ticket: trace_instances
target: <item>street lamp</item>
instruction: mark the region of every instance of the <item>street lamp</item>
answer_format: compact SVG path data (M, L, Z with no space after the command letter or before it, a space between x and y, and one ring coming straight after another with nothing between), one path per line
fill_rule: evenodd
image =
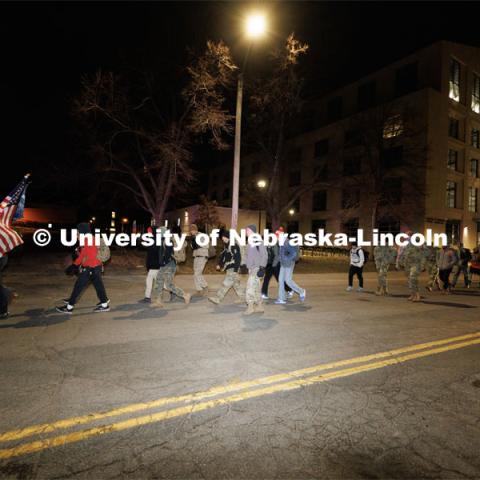
M231 229L236 229L238 222L239 198L240 161L241 129L242 112L243 90L243 71L238 74L235 128L234 157L233 176L232 201ZM253 14L246 18L245 28L247 37L253 39L261 37L265 33L266 27L266 21L264 16L260 14Z
M258 188L263 190L267 185L267 184L266 180L261 179L257 181L257 186ZM259 233L261 229L261 209L259 209Z
M261 189L263 189L267 186L267 182L264 180L260 180L257 182L257 186Z
M289 215L293 216L295 214L295 210L292 208L293 209L289 209Z

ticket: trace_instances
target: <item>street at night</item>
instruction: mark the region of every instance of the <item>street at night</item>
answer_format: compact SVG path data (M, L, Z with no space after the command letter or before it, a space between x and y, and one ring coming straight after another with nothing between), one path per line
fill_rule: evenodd
M392 285L397 293L391 298L375 298L373 275L368 275L364 293L342 291L344 277L335 273L325 286L326 275L300 275L300 279L312 293L307 303L283 306L267 305L263 317L242 318L242 307L231 302L219 308L202 299L185 306L178 302L170 303L167 311L134 303L141 292L140 275L105 277L115 307L103 316L89 312L96 297L89 291L82 300L84 306L72 317L53 314L57 291L42 276L32 276L36 308L30 307L32 301L19 300L14 315L1 325L1 440L2 476L32 478L478 478L480 471L478 452L480 448L478 346L480 342L480 294L466 290L444 298L439 292L416 304L407 303L404 275L396 273ZM55 280L66 289L69 281L55 276ZM13 287L21 280L13 274L9 281ZM181 276L178 284L187 286L188 276ZM219 276L210 276L212 286L219 282Z

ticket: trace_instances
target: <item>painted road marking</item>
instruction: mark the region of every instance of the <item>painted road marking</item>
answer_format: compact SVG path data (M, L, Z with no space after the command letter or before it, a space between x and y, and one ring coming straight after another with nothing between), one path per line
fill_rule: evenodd
M0 459L6 459L76 442L82 441L109 433L117 432L144 425L155 423L166 420L245 400L292 390L335 379L349 376L394 365L421 358L480 344L480 338L476 338L469 341L447 345L397 357L369 363L328 373L298 379L258 389L244 391L238 394L180 407L148 415L133 418L118 422L32 442L23 444L10 448L0 450Z
M423 343L386 351L318 365L280 374L258 378L253 380L233 383L208 389L204 391L173 397L166 397L147 402L137 403L103 412L99 412L70 418L9 431L0 435L0 442L7 442L41 434L51 433L59 429L65 429L97 421L106 418L130 414L149 409L157 408L176 403L184 403L202 400L211 397L289 380L326 370L388 357L410 352L475 338L480 338L480 331L460 336Z

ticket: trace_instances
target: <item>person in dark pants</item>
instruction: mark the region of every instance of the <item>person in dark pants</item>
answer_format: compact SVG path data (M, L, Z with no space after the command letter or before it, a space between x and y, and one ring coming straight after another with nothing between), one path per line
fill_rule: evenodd
M1 280L1 276L2 272L6 265L8 261L8 257L5 255L0 256L0 319L4 319L8 317L9 313L8 312L8 292L6 288L2 285Z
M66 305L55 308L58 312L71 314L80 295L90 282L93 284L100 302L93 311L96 312L106 312L110 310L109 305L110 302L106 293L102 278L103 264L98 258L98 250L96 245L88 245L87 243L80 249L78 257L73 263L81 269L69 300L65 301ZM91 232L89 223L80 223L77 227L79 233L87 234Z
M361 247L358 247L356 242L352 242L352 247L350 251L350 266L348 276L348 284L347 291L353 291L353 278L356 274L360 286L356 289L359 292L363 291L363 268L365 261L365 256L363 251Z
M444 246L440 251L437 258L437 263L439 270L439 277L442 283L442 293L449 294L451 289L450 276L454 266L458 262L458 258L454 250L448 246Z
M280 269L280 248L277 242L275 245L267 247L268 258L267 265L265 270L265 274L262 285L262 299L266 300L269 299L268 294L268 290L270 281L273 276L276 280L278 284ZM285 290L287 293L287 297L290 298L293 296L293 292L291 288L285 283ZM282 232L283 234L283 228L279 228L275 233L278 238Z

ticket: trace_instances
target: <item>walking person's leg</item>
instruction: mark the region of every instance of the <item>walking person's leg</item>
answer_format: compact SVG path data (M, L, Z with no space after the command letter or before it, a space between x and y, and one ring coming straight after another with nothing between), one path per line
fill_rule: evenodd
M6 318L8 315L8 296L7 289L2 285L0 285L0 318Z
M271 279L274 274L274 269L271 265L267 265L265 269L265 274L263 279L262 288L261 293L262 291L262 296L267 297L268 297L268 290L269 284Z
M156 280L158 273L158 269L149 269L147 275L146 279L145 300L150 299L151 299L152 290Z
M245 298L245 289L242 285L240 277L238 273L234 272L233 273L234 277L233 275L234 280L233 287L236 293L239 298Z
M72 292L68 301L66 305L60 307L56 307L56 311L63 313L71 313L79 297L84 290L87 286L90 280L90 269L84 268L79 274L73 288Z
M234 285L234 275L233 277L234 272L230 270L226 270L224 278L221 287L219 288L214 296L208 298L212 303L219 304L224 298L228 292Z
M206 257L202 257L196 256L198 257L194 257L194 262L193 266L194 272L194 282L196 291L199 293L204 291L204 289L208 288L208 284L203 276L203 271L208 260Z
M290 288L292 290L299 295L303 294L303 289L297 285L293 279L293 277L294 265L291 266L285 269L285 282Z
M353 278L355 271L355 267L352 265L350 265L348 273L348 285L347 290L352 290L353 286Z
M359 290L363 290L363 267L357 267L357 272L356 272L359 283L359 287L358 288Z
M186 304L189 304L190 302L191 295L187 293L182 289L176 285L175 285L174 281L174 277L176 272L176 266L175 262L171 262L165 266L165 270L164 277L165 281L164 285L166 290L172 293L178 297L183 299Z
M278 294L277 298L276 303L285 303L286 301L285 285L286 271L285 269L282 265L280 268L278 280Z
M90 274L93 285L96 291L97 296L101 304L97 306L95 310L97 312L110 310L108 305L109 303L102 277L102 268L103 267L99 266L92 269Z
M247 304L247 308L245 312L244 311L245 315L249 315L254 313L255 308L255 304L257 300L256 289L257 275L259 268L254 268L249 270L246 288L245 299Z

